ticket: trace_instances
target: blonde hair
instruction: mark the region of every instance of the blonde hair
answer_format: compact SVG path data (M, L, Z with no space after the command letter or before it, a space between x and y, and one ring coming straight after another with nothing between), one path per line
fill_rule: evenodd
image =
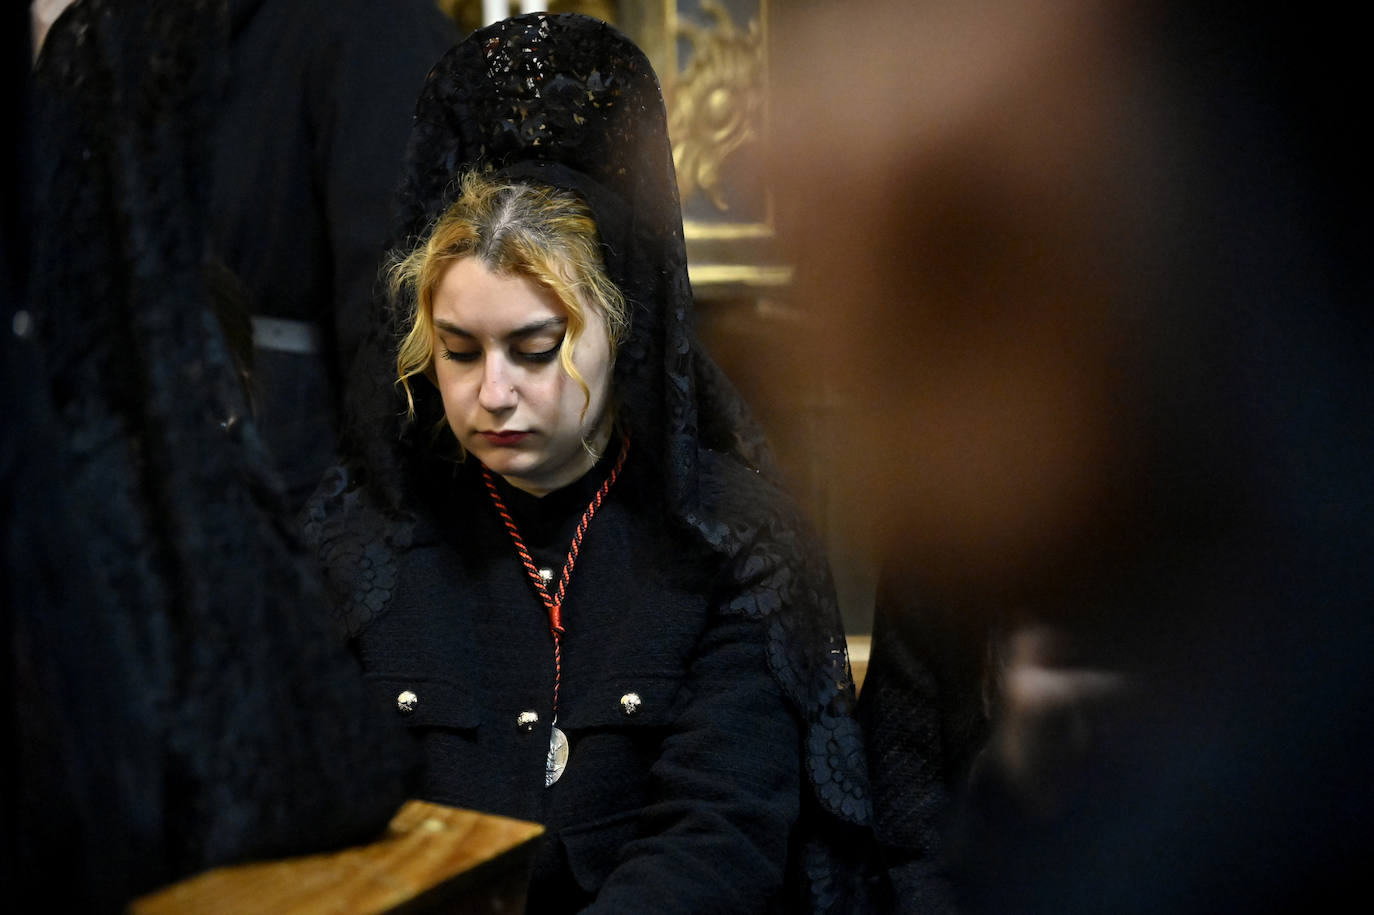
M568 323L559 356L561 367L581 387L585 398L583 415L590 403L590 389L572 361L576 347L587 325L589 312L599 314L607 327L611 360L628 330L628 310L623 295L606 274L596 225L590 209L577 193L524 180L504 180L470 170L460 177L460 196L436 222L420 245L393 263L389 271L391 298L408 309L406 333L396 353L397 383L405 389L409 417L415 414L412 380L422 375L432 380L434 355L433 294L446 269L461 258L476 257L493 272L526 276L553 292L568 311Z

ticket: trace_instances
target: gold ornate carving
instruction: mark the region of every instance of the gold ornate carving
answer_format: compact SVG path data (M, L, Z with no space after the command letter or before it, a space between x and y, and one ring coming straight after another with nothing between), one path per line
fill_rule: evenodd
M755 18L742 33L718 0L702 0L701 8L715 23L714 27L703 27L689 23L679 23L678 32L692 43L691 61L677 76L670 111L669 126L680 196L685 200L700 189L721 213L729 210L722 185L722 165L731 154L757 136L756 124L763 105L763 77L765 65L761 26Z

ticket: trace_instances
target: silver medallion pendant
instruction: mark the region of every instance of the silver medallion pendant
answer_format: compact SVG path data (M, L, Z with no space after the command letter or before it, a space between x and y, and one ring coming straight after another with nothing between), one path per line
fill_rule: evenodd
M569 747L566 735L555 725L552 729L551 739L546 760L545 786L550 787L560 778L566 768L569 752Z

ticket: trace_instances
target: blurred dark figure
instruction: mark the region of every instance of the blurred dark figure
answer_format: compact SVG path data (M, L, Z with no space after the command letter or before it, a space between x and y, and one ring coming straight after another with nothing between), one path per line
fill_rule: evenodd
M335 460L343 386L356 349L365 330L403 164L415 99L429 69L458 38L456 27L431 0L228 0L230 36L229 78L225 100L215 122L210 220L217 254L242 278L254 310L256 404L260 430L283 475L290 506L298 510Z
M20 400L11 393L33 367L20 361L13 323L21 307L27 272L27 248L24 243L27 214L23 192L27 173L22 141L0 146L0 312L6 325L0 327L0 368L4 381L0 393L0 409L5 419L0 425L0 510L6 520L4 550L6 579L11 568L16 487L11 484L21 477L14 429L26 424L27 413L21 412ZM27 102L30 57L28 10L14 3L0 15L5 76L0 79L0 115L5 123L26 125L29 112ZM0 598L0 739L16 734L16 611L7 585ZM21 833L8 825L17 822L17 792L0 789L0 865L0 887L11 887L15 883ZM17 767L14 754L0 752L0 785L13 785Z
M864 694L879 829L901 910L1010 912L1281 912L1329 908L1348 891L1361 898L1361 869L1374 849L1374 682L1365 669L1374 641L1374 510L1368 151L1355 122L1361 77L1353 23L1332 8L1233 11L1215 3L975 1L802 6L781 39L777 129L780 220L798 270L798 294L819 317L846 404L846 470L862 476L887 560Z
M283 493L250 415L233 339L247 339L231 276L211 264L209 238L211 137L228 70L228 20L223 3L79 0L53 26L18 104L24 131L11 167L5 169L3 391L0 480L6 520L0 591L3 607L4 772L0 774L6 901L21 911L118 911L133 896L200 869L250 858L318 850L377 835L406 794L412 747L369 698L357 668L338 645L322 592L280 509ZM23 43L9 59L28 66L28 47ZM5 30L22 42L28 29Z

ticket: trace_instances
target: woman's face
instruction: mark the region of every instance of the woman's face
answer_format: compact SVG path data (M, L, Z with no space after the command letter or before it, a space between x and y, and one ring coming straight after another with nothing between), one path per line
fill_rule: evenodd
M525 275L494 273L477 258L466 257L447 267L436 286L432 302L434 329L434 373L450 428L465 449L514 486L540 496L578 480L595 462L583 443L590 442L599 454L609 438L610 424L607 408L611 374L610 345L603 319L591 309L573 361L590 391L589 401L579 384L565 372L558 358L567 327L568 311L554 293Z

